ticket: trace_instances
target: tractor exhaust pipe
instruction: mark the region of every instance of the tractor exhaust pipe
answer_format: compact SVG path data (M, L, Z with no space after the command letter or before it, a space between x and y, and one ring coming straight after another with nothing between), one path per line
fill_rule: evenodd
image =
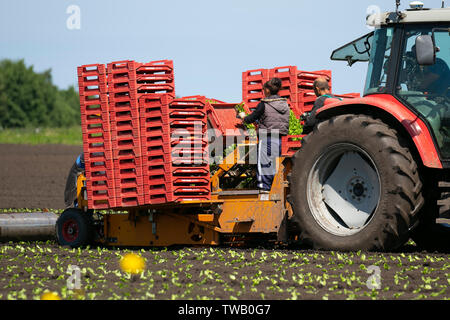
M14 213L0 214L0 241L9 240L45 240L54 239L55 235L55 227L58 217L56 214L49 212L36 212L32 213Z

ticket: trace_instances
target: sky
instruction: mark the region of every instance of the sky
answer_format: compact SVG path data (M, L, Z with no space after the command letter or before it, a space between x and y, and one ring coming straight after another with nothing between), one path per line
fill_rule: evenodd
M345 62L331 61L330 57L333 50L371 31L365 24L366 13L378 10L392 12L395 8L395 0L360 0L356 1L306 0L166 0L162 1L146 0L19 0L9 1L1 0L0 5L0 59L25 60L26 65L33 65L36 71L52 70L53 82L62 89L77 85L76 67L84 64L103 63L124 60L143 62L165 59L174 60L176 96L202 95L232 103L242 101L242 71L291 65L307 71L328 69L332 71L333 93L363 92L367 63L357 63L350 68ZM425 7L441 8L441 0L425 0ZM407 8L410 1L402 1L401 9Z

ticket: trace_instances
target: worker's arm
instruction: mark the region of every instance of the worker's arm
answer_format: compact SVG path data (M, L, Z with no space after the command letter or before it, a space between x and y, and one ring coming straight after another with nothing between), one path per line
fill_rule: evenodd
M243 121L244 122L248 124L249 124L253 123L261 118L264 113L265 109L264 102L260 102L257 106L257 108L249 115L244 118Z

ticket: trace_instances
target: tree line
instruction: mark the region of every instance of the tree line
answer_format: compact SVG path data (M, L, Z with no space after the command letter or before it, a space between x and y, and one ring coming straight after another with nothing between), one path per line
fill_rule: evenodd
M80 125L80 116L79 97L77 92L73 86L63 90L60 89L52 83L52 78L50 69L40 73L33 70L33 66L26 67L24 60L13 61L8 59L0 60L0 128L50 127L63 127L76 125Z

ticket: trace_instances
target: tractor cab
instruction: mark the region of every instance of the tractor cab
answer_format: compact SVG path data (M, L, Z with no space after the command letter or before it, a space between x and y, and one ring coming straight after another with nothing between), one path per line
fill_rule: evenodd
M382 94L387 94L391 95L415 114L426 124L434 139L434 143L439 151L442 162L450 159L450 8L432 9L425 9L421 3L413 2L410 9L403 12L395 12L372 15L367 18L368 25L375 27L374 31L367 34L334 51L331 56L331 60L338 60L347 61L350 66L357 62L368 62L368 69L364 91L364 97Z

